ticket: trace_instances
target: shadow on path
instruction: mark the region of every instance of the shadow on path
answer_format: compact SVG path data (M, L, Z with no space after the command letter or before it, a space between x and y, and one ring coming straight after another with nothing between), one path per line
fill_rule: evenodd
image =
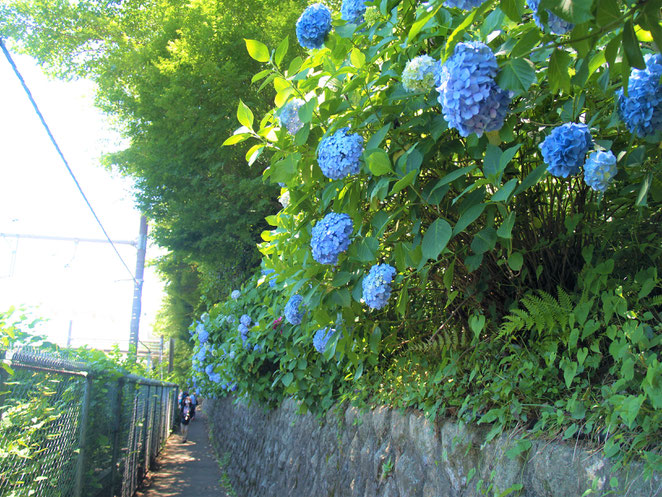
M189 424L188 442L182 443L182 437L178 434L171 435L157 462L157 468L149 474L147 487L137 492L135 497L228 497L220 483L221 471L213 453L208 437L207 422L203 405L196 410L196 419Z

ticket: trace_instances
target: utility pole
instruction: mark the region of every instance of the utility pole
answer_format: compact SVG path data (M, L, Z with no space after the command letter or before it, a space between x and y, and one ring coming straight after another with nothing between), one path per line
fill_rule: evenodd
M169 343L169 356L168 373L172 373L174 365L175 342L174 338L170 338Z
M72 326L73 322L71 319L69 322L68 334L67 338L66 347L67 349L70 348L72 339Z
M145 216L141 214L140 223L140 228L138 242L134 289L132 314L130 330L129 353L129 358L135 362L137 358L137 353L139 337L139 324L141 312L141 303L143 282L146 253L147 231L147 220Z

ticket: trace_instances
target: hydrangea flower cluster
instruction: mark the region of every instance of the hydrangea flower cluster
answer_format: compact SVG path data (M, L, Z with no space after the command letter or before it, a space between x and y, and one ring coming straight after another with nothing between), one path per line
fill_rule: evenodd
M363 22L363 17L366 10L365 0L343 0L341 7L341 18L349 23L360 24Z
M365 22L369 25L371 25L377 22L381 17L381 15L377 7L373 6L369 6L366 10L364 17Z
M274 274L275 275L268 278L270 287L273 288L276 286L276 275ZM275 272L275 270L270 268L266 269L262 269L262 273L264 276L268 276Z
M349 215L342 213L329 213L313 227L312 232L311 246L313 258L319 263L335 265L337 263L339 254L347 250L350 243L350 236L353 231L353 224Z
M555 176L561 177L565 178L579 173L579 169L584 163L586 154L593 144L591 136L587 126L583 124L571 123L566 123L555 128L545 139L539 147L542 153L544 161L548 165L547 170Z
M561 35L565 34L574 28L574 24L567 22L547 9L547 24L550 31L554 34ZM541 30L545 30L538 13L540 0L527 0L527 4L533 12L533 18L535 23Z
M471 10L481 5L486 0L447 0L443 3L449 7L453 7L458 8L464 10Z
M320 3L316 3L306 8L296 23L296 32L297 38L301 46L305 48L314 49L322 48L326 36L331 29L331 19L332 21L331 11L324 5Z
M282 126L286 127L286 128L291 135L295 135L303 126L303 124L299 117L298 112L299 108L306 102L300 99L292 99L285 104L281 109L279 118Z
M203 324L204 323L198 323L196 327L196 334L197 332L199 342L202 344L206 343L209 337L209 333L205 328Z
M240 296L241 294L239 290L233 290L231 293L231 297L233 300L237 300Z
M499 130L503 125L511 98L510 94L497 85L495 80L498 70L496 58L488 46L484 43L475 41L456 45L453 55L442 65L438 88L439 94L438 100L441 104L444 117L451 127L455 128L465 137L474 132L480 137L485 132Z
M304 313L304 311L301 305L304 298L300 295L296 294L290 298L285 307L284 311L284 315L288 322L293 325L297 325L301 323Z
M644 58L646 65L646 69L632 69L628 84L628 93L627 97L623 94L623 90L618 91L618 103L619 115L630 131L640 137L652 135L662 130L662 85L659 81L662 77L662 54L647 54Z
M594 190L602 192L606 190L613 178L617 173L616 158L611 151L597 151L590 154L584 165L584 174L585 182Z
M335 329L324 328L317 331L314 336L313 341L314 348L322 355L326 349L327 344L329 340L333 337L335 333Z
M368 306L374 309L380 309L385 306L391 294L391 285L396 273L396 269L388 264L377 264L372 266L368 274L362 283L363 293L362 297Z
M251 317L245 314L240 317L240 323L238 327L242 341L245 347L247 342L248 337L249 329L252 323Z
M428 55L422 55L414 58L407 63L402 74L402 82L405 89L410 92L418 92L427 93L433 88L439 86L440 80L441 63Z
M359 160L363 151L363 137L356 133L349 133L349 127L338 129L334 134L323 139L319 145L318 154L318 163L325 177L332 179L340 179L352 174L357 174L360 169Z

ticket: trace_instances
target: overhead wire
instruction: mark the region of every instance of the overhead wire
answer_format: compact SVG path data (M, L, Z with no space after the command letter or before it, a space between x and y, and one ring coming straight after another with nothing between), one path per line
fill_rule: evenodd
M75 175L59 146L44 118L23 77L17 67L5 45L3 38L0 36L0 47L25 91L50 140L64 164L84 200L100 228L116 254L136 285L140 285L133 273L120 254L115 244L111 239L101 221L84 192Z

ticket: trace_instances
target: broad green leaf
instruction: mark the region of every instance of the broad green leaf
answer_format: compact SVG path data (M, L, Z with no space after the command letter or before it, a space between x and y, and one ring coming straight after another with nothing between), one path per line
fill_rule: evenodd
M449 183L461 177L466 175L477 167L475 164L471 166L466 166L450 173L441 178L437 183L435 189Z
M237 111L237 118L240 123L250 129L252 129L254 118L252 111L245 105L240 98Z
M517 178L513 178L504 185L492 196L491 201L496 202L506 202L511 194L515 188L517 184Z
M620 20L621 14L617 0L599 0L597 4L596 13L596 21L599 26L605 26Z
M288 50L289 44L289 35L286 36L281 42L278 46L275 52L274 57L274 62L277 67L279 67L282 61Z
M396 194L400 192L400 191L413 183L418 174L418 170L413 170L415 171L411 171L396 183L393 187L390 193L391 196Z
M294 378L292 372L287 372L282 378L281 380L285 387L288 387L292 382Z
M576 375L578 364L573 361L565 360L561 362L561 366L563 370L564 379L567 388L570 388L573 380Z
M364 67L366 58L362 51L356 48L353 48L350 54L350 61L354 67L359 68Z
M311 122L315 107L317 104L317 99L314 97L302 105L298 110L298 116L302 123L307 123Z
M518 40L511 52L510 56L514 58L524 56L526 55L537 45L541 38L541 33L537 26L531 26L531 28L518 36Z
M549 62L548 79L551 91L554 93L560 89L568 93L570 90L570 77L569 70L572 60L569 54L565 51L557 48L554 51Z
M516 272L520 271L523 265L523 257L521 253L517 252L513 252L509 257L507 261L508 265L510 269Z
M346 285L351 279L351 273L344 271L339 271L341 272L336 273L332 281L332 285L337 288Z
M506 451L506 455L509 459L513 460L519 457L523 453L529 450L532 446L531 441L523 439L519 439L521 440L517 440L515 445Z
M486 206L483 202L470 207L464 211L457 222L453 228L453 236L456 236L463 231L481 215L484 210Z
M645 69L646 65L637 39L634 30L633 24L630 18L625 24L623 28L623 47L630 66L640 69Z
M244 39L248 53L254 59L259 62L268 62L270 58L269 55L269 51L266 45L256 40Z
M383 149L366 150L366 162L370 170L375 176L379 176L393 172L390 159L387 153Z
M652 173L645 176L641 183L639 191L635 205L640 206L638 207L643 207L647 206L647 197L652 181Z
M569 22L577 25L593 19L591 12L592 8L593 0L542 0L539 5L539 9L548 9L563 19Z
M422 255L425 260L436 260L449 241L452 235L452 230L448 222L438 217L428 228L423 238L422 245Z
M510 239L512 235L511 233L514 225L515 219L515 212L513 209L505 219L497 231L498 237L506 239Z
M271 69L266 69L264 70L259 72L252 77L251 82L252 83L254 83L262 79L270 74L271 74Z
M408 36L408 41L412 41L413 39L425 26L435 15L442 5L440 2L436 7L419 20L413 23L409 31Z
M547 168L547 164L542 164L536 168L536 169L529 173L519 186L515 189L514 196L526 190L538 182L542 178L545 173Z
M357 255L358 259L362 262L371 262L375 260L379 246L379 243L377 239L373 237L365 237L357 242Z
M379 130L370 138L366 144L366 150L374 149L379 148L382 142L386 136L391 127L391 123L388 123Z
M239 133L241 134L236 134L231 136L223 142L222 146L230 146L244 141L252 136L251 134L247 133Z
M495 247L497 239L497 231L493 228L487 227L477 233L474 237L471 244L471 248L475 254L479 255L491 250Z
M518 23L521 21L524 4L523 0L500 0L499 7L513 22Z
M536 77L534 65L530 60L523 58L515 58L506 61L497 77L497 82L500 87L504 89L513 91L516 95L528 90L530 86L536 82Z

